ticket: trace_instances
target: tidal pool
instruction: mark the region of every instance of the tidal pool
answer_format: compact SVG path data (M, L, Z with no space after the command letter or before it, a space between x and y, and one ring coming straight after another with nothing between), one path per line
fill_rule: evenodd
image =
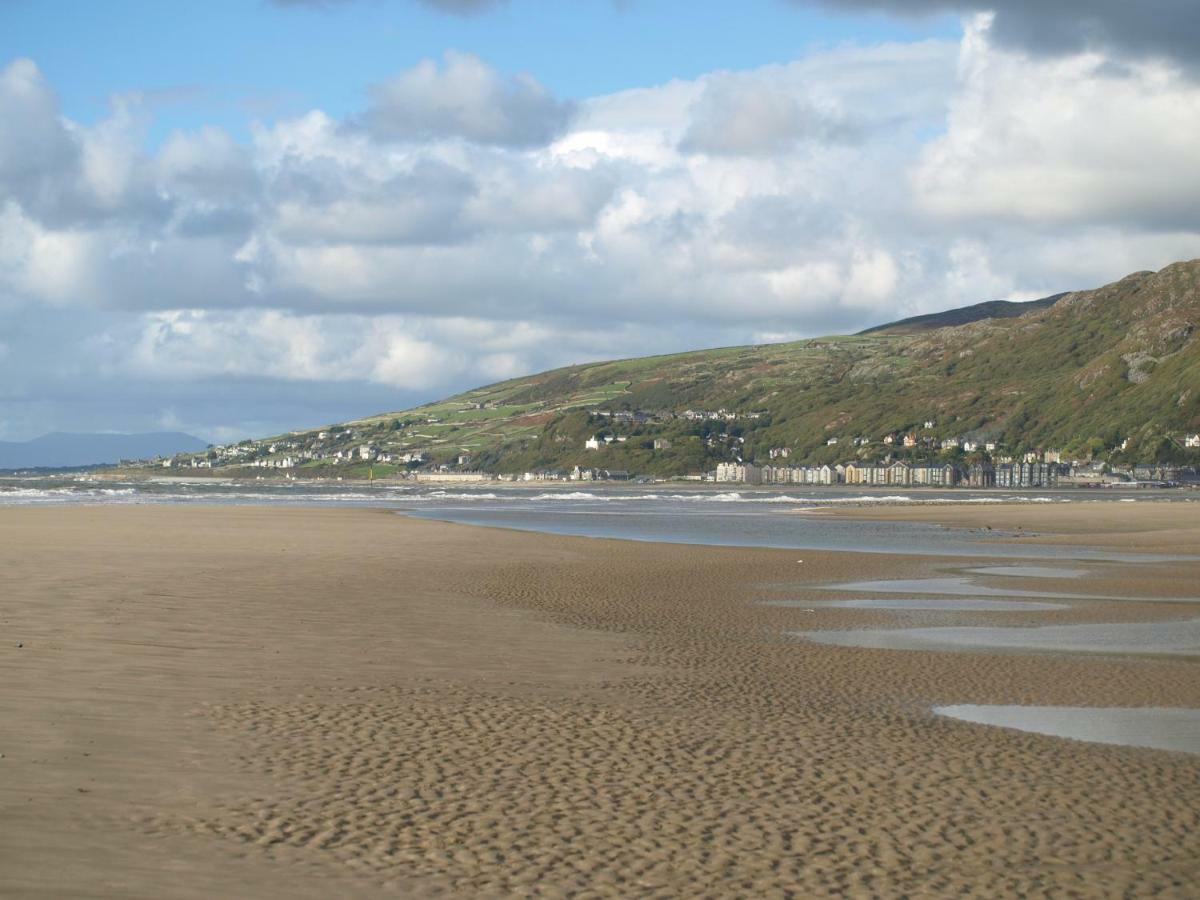
M799 636L818 643L837 646L903 650L990 650L1076 652L1187 656L1200 655L1200 618L1181 621L1060 625L1029 627L996 627L990 626L841 630L794 632Z
M793 600L764 601L764 605L810 608L817 607L851 609L868 609L902 611L911 610L994 612L1023 611L1051 611L1071 608L1068 604L1012 600L997 600L968 598L940 597L921 599L899 598L868 598L848 600L827 600L823 601Z
M953 705L933 708L936 714L969 722L1017 729L1028 732L1092 742L1123 745L1193 753L1200 753L1200 710L1180 708L1107 708L1001 705Z
M980 585L965 577L936 577L931 578L879 580L844 583L826 586L831 590L872 593L941 594L975 597L1018 597L1093 600L1133 600L1139 598L1133 598L1057 592L1018 590Z
M1086 570L1078 569L1064 569L1042 566L1002 565L967 569L966 572L973 574L1019 577L1048 578L1077 578L1086 574Z

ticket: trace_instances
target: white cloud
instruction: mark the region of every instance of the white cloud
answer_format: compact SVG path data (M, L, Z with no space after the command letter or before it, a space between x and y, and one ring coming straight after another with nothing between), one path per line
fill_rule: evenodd
M857 130L835 109L820 109L798 94L761 77L727 77L711 81L692 112L692 120L679 145L686 152L697 152L721 155L777 155L792 150L798 142L806 140L824 141L851 139Z
M960 58L961 87L952 102L945 135L926 147L915 173L915 188L924 207L937 215L965 218L998 217L1037 223L1119 223L1131 226L1170 227L1195 220L1195 209L1200 203L1200 173L1196 149L1200 131L1200 84L1181 79L1160 64L1150 63L1127 67L1119 78L1108 75L1099 56L1089 55L1035 61L996 50L989 40L988 16L980 16L969 25Z
M109 360L113 372L122 370L171 379L222 376L263 377L297 381L341 381L370 380L395 385L406 379L427 385L438 353L428 343L406 337L400 323L365 318L298 316L276 311L211 312L202 310L175 310L144 316L133 355Z
M373 103L362 122L373 135L383 140L418 141L460 138L481 143L516 147L542 145L550 141L565 128L572 111L572 104L556 99L530 75L519 75L505 79L474 55L448 51L441 66L431 59L372 89Z
M30 187L42 189L40 182L46 173L74 163L78 150L76 143L60 118L57 99L34 62L27 59L17 59L0 71L0 119L11 124L0 131L0 184L9 190L20 188L23 181ZM20 123L20 127L12 127L12 123Z
M300 315L274 310L214 311L183 309L150 313L91 338L86 344L107 376L135 376L172 382L216 378L270 378L293 382L365 382L403 390L423 390L452 381L472 383L510 377L540 363L559 365L578 354L592 359L607 329L578 329L565 340L553 327L522 321L501 323L479 318L442 319L429 316L372 316L349 314Z
M108 248L102 234L94 231L46 229L23 213L20 206L10 201L0 212L0 281L7 289L0 294L0 301L7 295L10 305L15 305L19 298L35 298L55 306L71 306L95 301L97 297L91 278L94 272L103 265Z

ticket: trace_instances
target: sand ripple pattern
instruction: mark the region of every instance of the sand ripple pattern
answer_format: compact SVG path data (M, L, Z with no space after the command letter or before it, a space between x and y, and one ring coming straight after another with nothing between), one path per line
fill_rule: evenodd
M214 711L218 723L250 733L262 742L243 761L291 788L231 807L216 821L157 823L158 829L188 828L267 848L281 845L320 851L349 866L385 875L420 876L456 895L518 894L600 896L854 896L947 895L965 887L988 895L1185 896L1194 874L1197 815L1153 802L1171 789L1171 765L1124 785L1119 763L1096 775L1119 782L1107 797L1146 789L1145 804L1124 812L1075 783L1081 801L1065 807L1053 795L1081 773L1053 766L1035 777L1043 796L1003 790L1004 782L1027 785L1030 777L1018 747L1000 747L979 757L952 751L946 767L903 752L885 760L845 742L858 740L851 729L816 731L801 721L774 721L736 740L684 715L650 718L599 702L525 699L434 688L348 691L331 702L268 706L253 703Z
M849 692L836 690L837 669L814 680L829 692L823 705L795 679L816 657L790 671L782 664L795 647L749 659L720 639L687 646L659 640L677 664L692 656L693 677L650 676L575 696L544 695L523 685L424 685L346 690L287 704L248 703L214 709L214 721L252 741L241 763L281 785L270 797L249 798L208 821L157 823L212 833L261 848L315 851L380 879L415 876L452 895L778 897L948 895L963 891L986 896L1188 896L1196 871L1200 812L1182 799L1195 793L1195 764L1166 754L1148 764L1126 749L1059 744L1019 733L960 727L890 703L868 708ZM762 689L770 670L782 682L768 704L736 701ZM729 664L728 677L709 680L699 656Z
M864 577L924 575L920 559L867 560L852 554L796 554L620 544L478 532L377 519L407 542L373 542L368 557L352 531L329 551L332 529L313 531L303 559L269 570L276 594L239 590L225 607L239 632L271 636L259 645L224 644L207 652L205 672L240 659L247 680L201 695L192 719L213 742L195 764L236 770L200 807L162 806L138 821L140 833L212 853L346 875L370 896L390 887L394 895L640 897L1190 897L1200 876L1200 764L1195 756L1070 741L940 718L929 707L957 703L1087 704L1200 706L1200 684L1191 661L884 651L824 646L787 638L787 631L889 625L894 612L766 607L770 586L804 575L820 585ZM248 554L236 579L225 566L203 582L207 596L257 576L262 554ZM1106 616L1178 617L1177 604L1105 606ZM1036 613L1037 621L1070 623L1086 613L1071 609ZM996 623L1027 623L1030 613L988 613ZM1147 583L1147 592L1185 591L1182 583Z

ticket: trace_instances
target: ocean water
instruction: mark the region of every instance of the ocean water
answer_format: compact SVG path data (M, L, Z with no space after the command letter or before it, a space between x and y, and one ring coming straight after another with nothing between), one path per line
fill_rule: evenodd
M822 508L851 505L947 503L1018 504L1097 502L1078 497L957 492L897 494L876 494L846 490L810 493L743 491L648 492L642 493L577 491L469 502L434 502L406 505L407 514L447 522L577 536L720 546L849 551L942 556L989 556L1024 559L1146 562L1165 561L1174 557L1081 547L1022 544L1020 535L997 530L970 529L911 522L861 521L805 514Z
M1101 502L1114 499L1112 491L1099 496L1076 492L914 491L903 493L841 488L725 489L671 485L530 485L495 484L443 487L410 483L376 483L325 481L243 481L166 477L145 481L111 481L76 475L0 477L0 506L85 503L260 504L364 506L393 509L410 516L456 523L577 536L710 545L958 556L990 556L1034 559L1155 561L1167 557L1070 547L1023 545L1018 537L1000 530L960 529L922 523L853 521L804 514L815 509L851 506L942 504L1003 505ZM1200 499L1181 494L1143 491L1124 498L1137 502L1196 502Z

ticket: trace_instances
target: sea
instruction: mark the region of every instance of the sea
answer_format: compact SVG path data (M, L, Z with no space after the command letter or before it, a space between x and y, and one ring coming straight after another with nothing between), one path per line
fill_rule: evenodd
M1020 542L1036 533L1037 515L1031 515L1028 529L957 528L910 522L875 522L823 516L821 510L842 507L906 506L931 504L1034 507L1049 504L1200 502L1200 494L1176 490L1065 490L1024 492L952 490L882 491L856 488L782 486L775 488L710 485L561 484L554 483L439 486L409 482L380 482L202 479L171 477L122 481L77 473L0 476L0 506L36 506L74 504L202 504L372 507L395 510L398 514L454 523L566 535L688 544L958 556L1151 561L1168 557L1080 547L1054 547Z

